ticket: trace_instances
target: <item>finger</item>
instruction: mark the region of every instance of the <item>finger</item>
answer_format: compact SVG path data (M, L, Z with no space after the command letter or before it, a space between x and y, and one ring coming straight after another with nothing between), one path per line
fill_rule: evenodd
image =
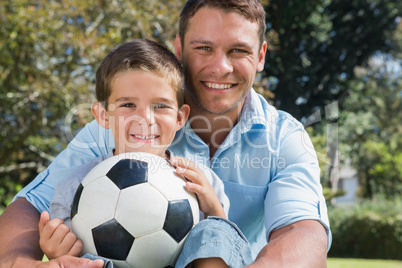
M47 240L51 238L57 230L60 224L64 223L63 222L61 219L57 218L54 219L46 222L46 223L42 230L41 234L40 232L41 237Z
M187 169L194 170L198 168L193 161L190 160L186 158L176 156L171 158L171 162L174 166L184 168L182 169Z
M63 223L58 225L52 236L52 240L56 241L61 244L64 240L70 233L70 228L65 224ZM70 240L66 240L67 243Z
M190 191L195 193L198 196L202 196L204 192L204 187L195 183L189 182L187 182L186 185L186 189Z
M76 239L75 243L73 245L70 250L68 254L74 256L80 256L81 253L83 249L83 244L82 240L78 239Z
M100 259L95 260L91 260L86 258L82 258L66 255L65 255L58 258L48 261L50 262L42 263L40 267L75 267L96 268L102 268L104 264L104 261Z
M184 176L187 180L192 182L195 183L200 184L204 184L203 176L202 178L200 175L200 173L189 169L185 169L180 167L177 167L176 170L176 172L180 175Z
M88 264L87 268L102 268L104 265L104 261L100 259L95 260L91 261Z
M48 212L47 211L43 211L40 216L39 227L39 232L42 233L42 231L45 226L50 220L50 216Z

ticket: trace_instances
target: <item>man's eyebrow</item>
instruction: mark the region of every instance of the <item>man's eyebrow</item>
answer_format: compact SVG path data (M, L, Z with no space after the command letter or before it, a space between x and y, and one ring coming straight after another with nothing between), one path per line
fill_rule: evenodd
M252 48L251 46L246 43L240 42L238 43L234 43L232 46L236 48L243 48L251 50Z
M190 41L190 45L199 44L210 45L214 44L210 41L199 39L195 40Z

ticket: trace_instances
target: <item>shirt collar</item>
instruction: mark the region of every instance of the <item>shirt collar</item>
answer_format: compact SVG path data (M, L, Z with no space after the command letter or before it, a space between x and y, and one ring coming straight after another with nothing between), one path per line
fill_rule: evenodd
M252 128L256 126L261 126L265 128L266 124L266 118L262 104L259 95L252 88L245 99L242 111L239 122L239 127L242 134L248 131Z

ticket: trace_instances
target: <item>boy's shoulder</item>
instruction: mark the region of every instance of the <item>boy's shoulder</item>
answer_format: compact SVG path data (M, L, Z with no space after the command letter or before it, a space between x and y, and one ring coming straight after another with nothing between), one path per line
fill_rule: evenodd
M55 188L59 188L63 189L74 188L78 187L78 186L84 178L94 167L100 163L113 155L114 154L110 154L106 155L102 155L98 157L87 163L85 163L80 166L79 166L72 171L69 176L68 176L57 184Z

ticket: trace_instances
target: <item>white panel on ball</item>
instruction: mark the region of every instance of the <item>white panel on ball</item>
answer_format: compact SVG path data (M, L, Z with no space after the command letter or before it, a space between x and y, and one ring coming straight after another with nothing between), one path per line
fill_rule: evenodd
M94 244L92 235L91 228L86 225L82 220L81 215L77 215L72 219L71 224L72 228L74 231L75 235L81 239L84 243L84 247L82 252L89 253L93 253L91 254L97 255L97 252Z
M127 188L121 191L120 197L116 209L115 218L121 225L135 237L142 236L149 233L162 229L164 222L168 204L166 199L154 187L148 183L143 183L135 186Z
M177 249L178 243L173 239L164 231L160 229L160 231L141 237L137 238L136 239L132 248L126 260L134 267L144 268L161 267L165 267L174 264L176 260L173 260L175 253Z
M120 192L117 186L108 178L108 177L104 176L93 181L84 188L81 197L80 203L78 207L78 213L83 219L90 228L93 228L113 218ZM103 213L99 213L100 210Z
M86 176L81 183L84 187L88 184L100 177L104 176L119 160L119 158L115 157L111 157L113 158L109 158L101 162L102 163L101 165L99 164L92 169Z

